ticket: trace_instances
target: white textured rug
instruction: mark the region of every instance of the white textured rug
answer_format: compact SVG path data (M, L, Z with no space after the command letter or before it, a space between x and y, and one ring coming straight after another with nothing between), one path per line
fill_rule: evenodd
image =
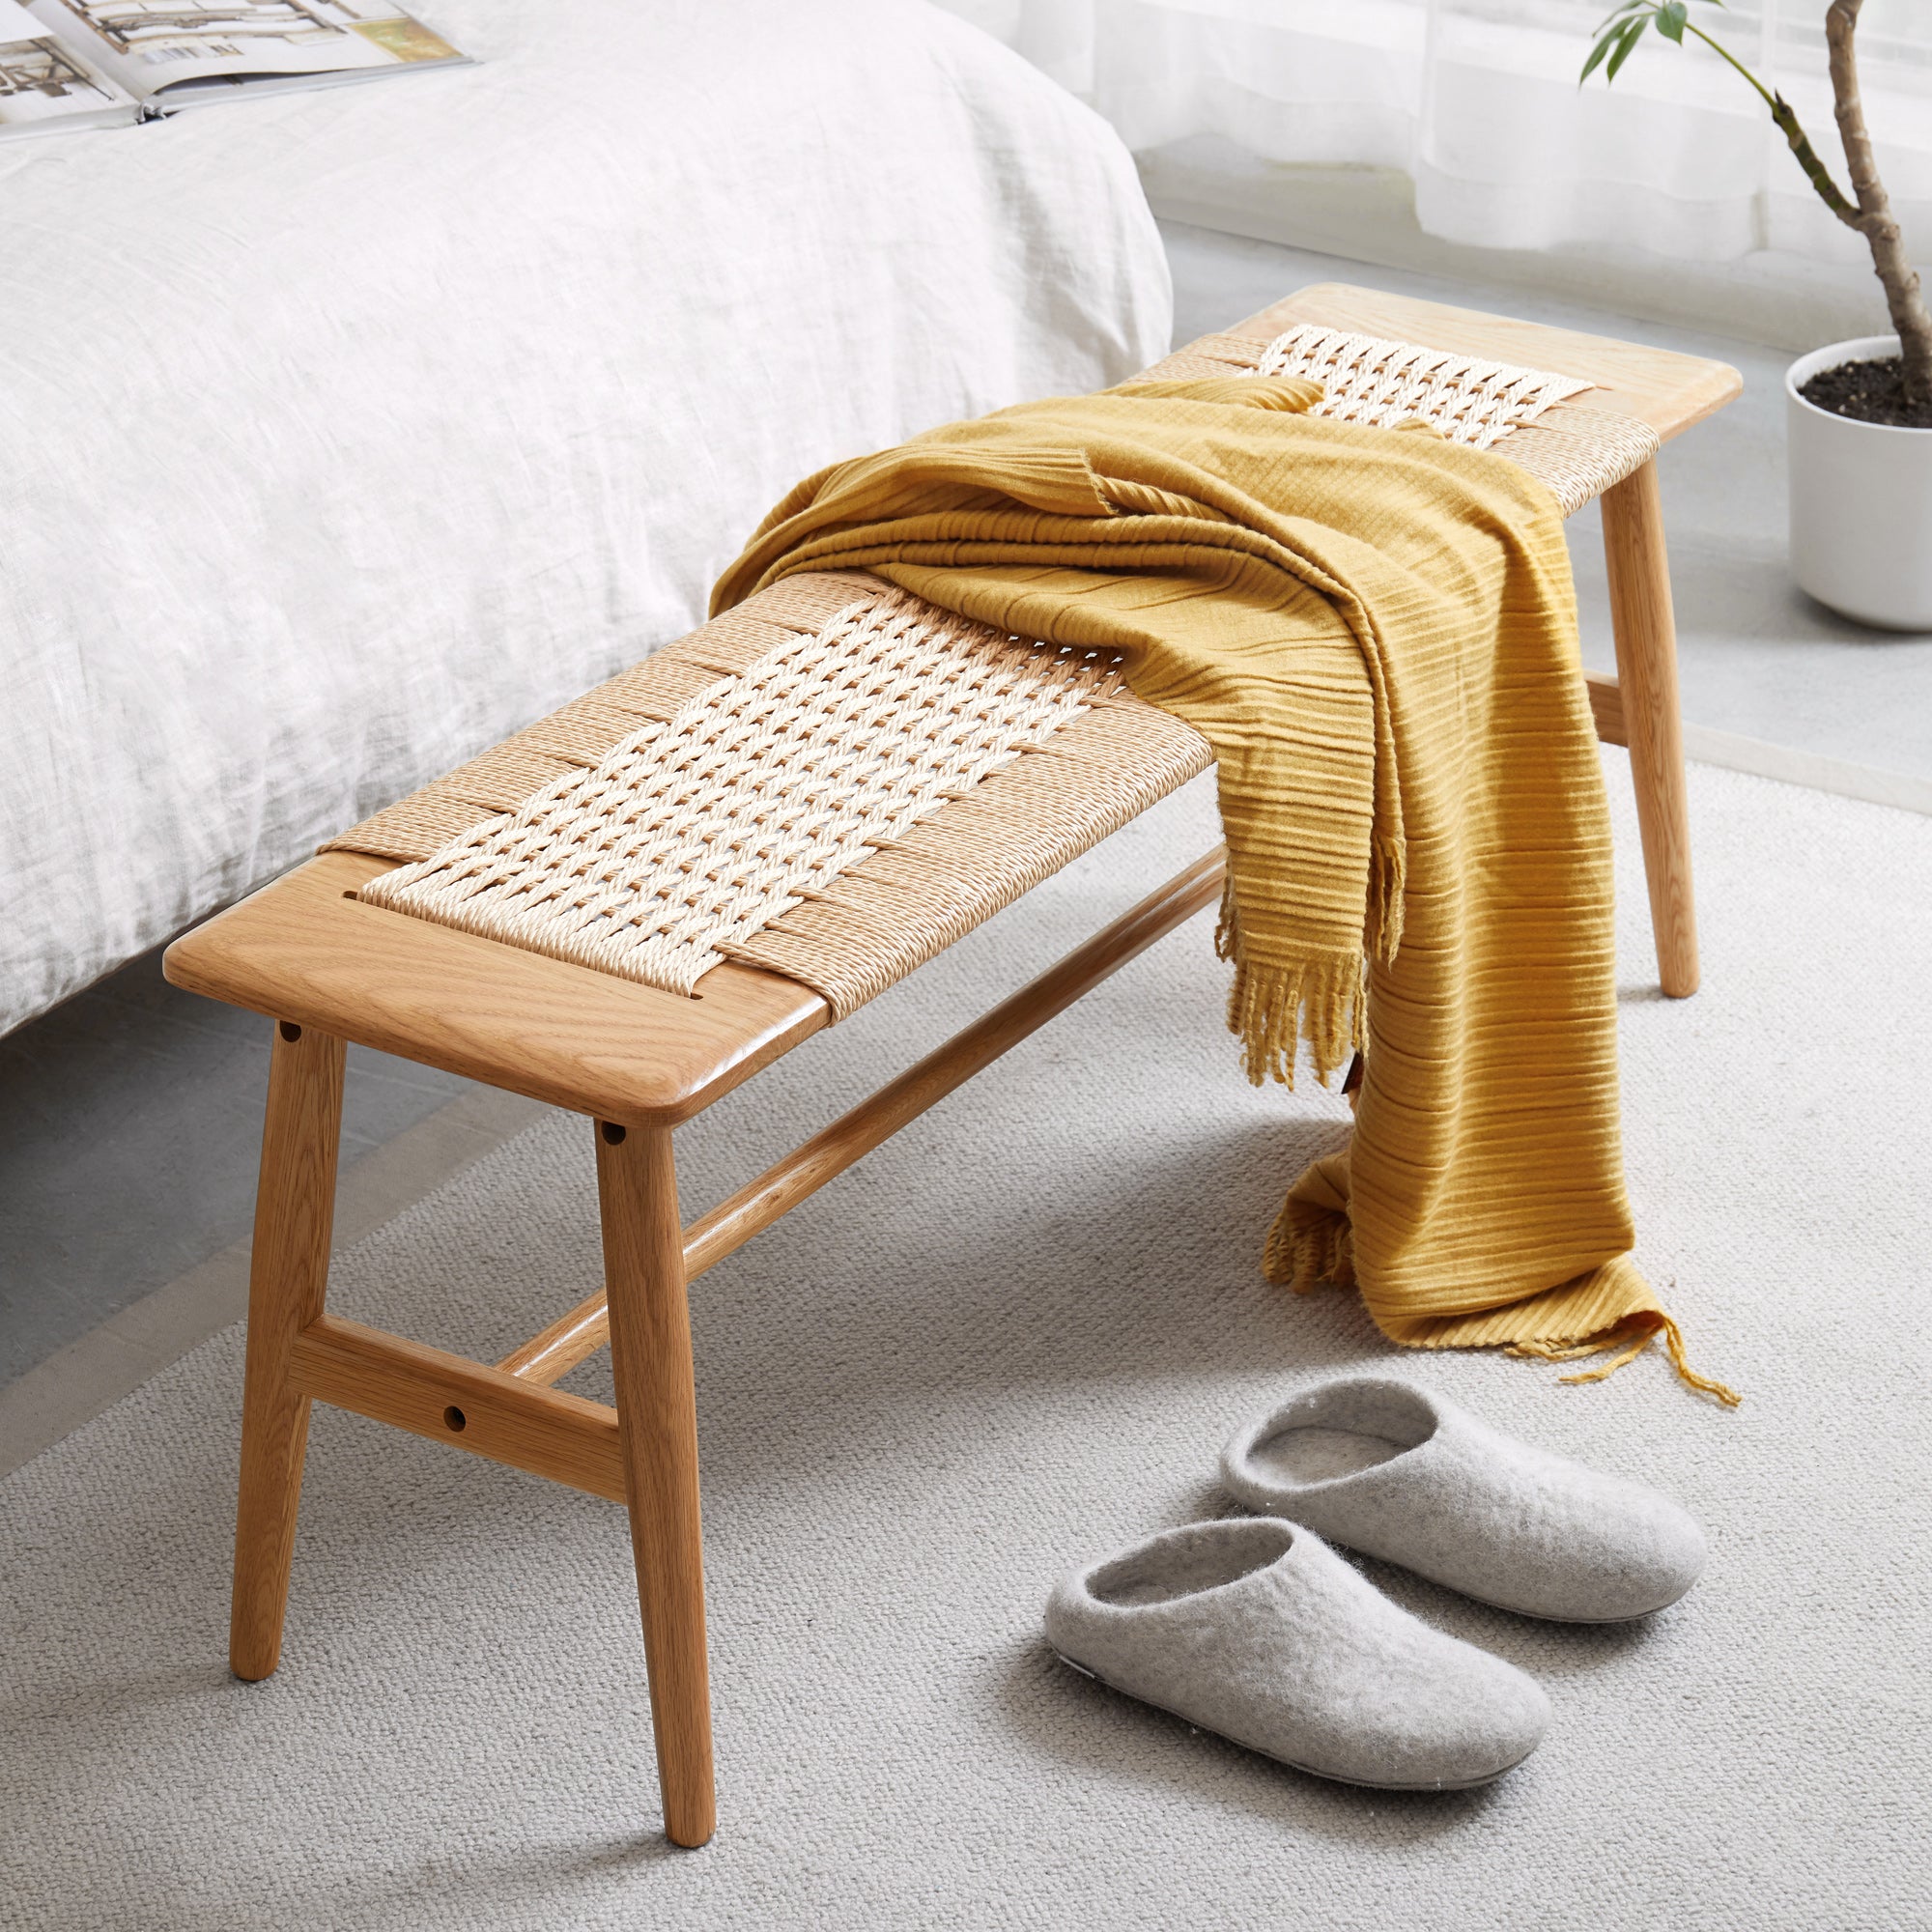
M1627 1129L1643 1260L1669 1291L1697 1365L1745 1391L1735 1415L1687 1395L1653 1357L1590 1389L1501 1356L1394 1357L1344 1295L1293 1300L1260 1281L1256 1256L1286 1179L1342 1131L1331 1096L1251 1092L1239 1078L1205 920L1176 936L696 1288L723 1825L709 1850L674 1853L661 1837L623 1513L331 1410L317 1413L283 1671L260 1688L233 1683L222 1662L241 1335L222 1335L0 1486L0 1923L55 1928L899 1927L1718 1928L1892 1928L1926 1922L1932 1490L1924 1199L1932 1159L1932 820L1710 769L1693 774L1707 990L1683 1006L1656 997L1623 760L1610 756L1625 868ZM1558 1713L1545 1748L1486 1793L1395 1798L1335 1787L1275 1768L1064 1673L1041 1650L1038 1607L1063 1562L1219 1505L1208 1479L1226 1428L1301 1378L1357 1361L1396 1367L1538 1440L1672 1486L1710 1529L1711 1573L1688 1601L1640 1630L1541 1627L1378 1572L1408 1605L1540 1675ZM702 1206L1208 842L1212 802L1196 786L683 1136L689 1208ZM588 1290L597 1273L587 1126L545 1122L340 1259L335 1306L489 1357Z

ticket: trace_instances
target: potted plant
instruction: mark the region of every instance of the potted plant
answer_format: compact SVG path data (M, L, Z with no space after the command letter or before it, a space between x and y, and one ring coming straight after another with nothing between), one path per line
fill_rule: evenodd
M1648 28L1680 47L1688 35L1711 47L1758 93L1818 195L1839 220L1865 237L1894 331L1840 342L1800 357L1786 374L1792 566L1799 585L1821 602L1861 622L1893 630L1932 630L1932 321L1875 162L1860 92L1854 39L1863 0L1829 0L1825 24L1835 116L1854 194L1843 194L1788 104L1690 17L1689 0L1628 0L1604 21L1579 77L1585 81L1601 66L1611 82Z

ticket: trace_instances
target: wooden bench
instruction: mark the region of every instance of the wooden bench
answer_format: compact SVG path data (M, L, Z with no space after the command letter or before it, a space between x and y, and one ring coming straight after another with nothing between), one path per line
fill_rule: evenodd
M836 894L802 909L818 923L738 948L684 993L364 898L363 892L474 823L493 823L543 785L590 768L623 729L668 719L705 683L737 674L853 592L807 579L770 592L391 810L168 949L165 972L175 984L267 1014L275 1024L252 1266L230 1659L239 1677L265 1678L278 1663L310 1403L324 1401L629 1506L666 1826L677 1844L701 1845L715 1828L693 1371L686 1285L1219 895L1221 861L1212 853L690 1227L679 1223L672 1130L1150 802L1205 766L1205 747L1185 728L1098 679L1080 719L936 811L891 848L893 876L928 867L941 914L881 967L873 955L902 942L890 916L867 937L865 968L776 970L771 959L810 958L838 915ZM329 1315L326 1298L346 1042L352 1040L528 1095L593 1120L607 1287L495 1365L474 1362ZM1620 676L1589 681L1600 734L1632 751L1662 980L1667 993L1690 994L1697 976L1670 598L1655 464L1640 459L1602 497ZM1308 323L1592 380L1579 435L1591 410L1665 440L1724 405L1740 386L1725 365L1332 284L1308 290L1159 365L1164 373L1251 364L1282 333ZM556 1379L608 1342L613 1357L615 1407L556 1390ZM1025 823L1017 857L993 846L988 824ZM1021 801L1005 821L975 814L981 797Z

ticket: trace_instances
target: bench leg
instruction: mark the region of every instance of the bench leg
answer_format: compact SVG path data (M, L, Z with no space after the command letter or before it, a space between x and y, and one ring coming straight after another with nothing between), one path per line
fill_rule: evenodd
M1655 462L1650 462L1604 494L1601 507L1623 715L1633 773L1662 987L1672 998L1695 992L1699 979L1674 623L1661 499Z
M231 1618L231 1666L238 1677L252 1681L270 1676L278 1662L304 1455L310 1400L291 1385L291 1351L298 1332L324 1313L342 1109L345 1042L340 1038L283 1021L273 1040L251 1261L240 1488Z
M600 1122L596 1151L620 1449L625 1472L666 1830L672 1842L692 1848L707 1842L716 1826L705 1627L694 1377L681 1228L669 1128L633 1129Z

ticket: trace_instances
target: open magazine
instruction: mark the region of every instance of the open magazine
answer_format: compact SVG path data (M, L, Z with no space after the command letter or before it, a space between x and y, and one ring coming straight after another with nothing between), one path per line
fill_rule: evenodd
M210 100L342 83L392 71L445 67L468 60L436 34L384 0L0 0L0 136L134 122Z

